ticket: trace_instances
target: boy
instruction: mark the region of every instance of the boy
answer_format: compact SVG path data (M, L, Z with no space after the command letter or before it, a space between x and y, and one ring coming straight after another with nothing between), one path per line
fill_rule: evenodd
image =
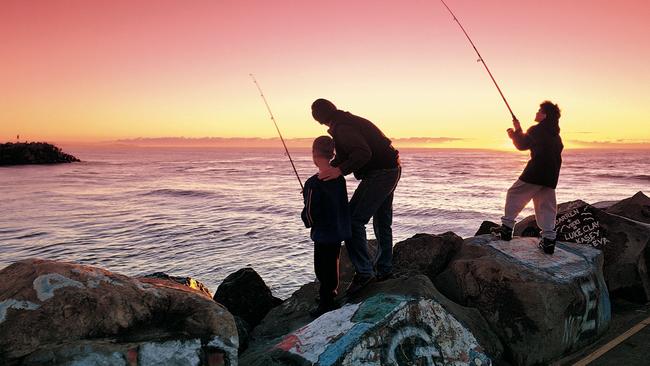
M314 256L314 267L317 279L320 283L319 293L320 297L318 307L309 312L311 316L317 317L338 307L334 300L336 295L339 282L339 258L341 242L351 237L350 211L349 211L345 178L341 176L333 180L321 181L316 173L306 181L303 193L305 206L301 214L302 219L306 227L311 228L311 238L314 242L315 247ZM313 161L319 169L319 173L330 167L330 161L334 155L334 141L328 136L320 136L314 140L312 149Z
M543 101L536 115L535 120L538 124L531 127L524 133L518 120L513 120L514 128L507 131L515 146L519 150L531 150L531 157L520 177L507 192L504 214L501 227L497 228L496 233L503 240L511 240L516 217L532 198L534 205L536 222L541 229L542 238L538 247L546 254L554 254L556 237L555 222L557 210L555 189L557 185L562 161L561 154L564 147L560 135L559 120L561 112L558 106L549 101Z

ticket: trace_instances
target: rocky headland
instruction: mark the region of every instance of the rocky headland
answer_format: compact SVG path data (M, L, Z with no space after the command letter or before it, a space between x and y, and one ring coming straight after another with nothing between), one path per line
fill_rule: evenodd
M35 142L13 143L8 143L0 144L0 166L35 164L51 164L64 163L79 162L79 159L69 154L64 153L59 147L48 143L40 142Z
M318 283L306 283L286 300L276 299L253 268L244 268L228 276L213 294L197 280L158 273L136 279L97 268L78 264L35 259L20 261L0 270L0 365L95 365L467 365L544 365L557 362L598 342L612 324L612 302L620 298L643 304L650 300L650 279L647 268L650 263L650 199L640 192L625 200L604 205L574 201L560 205L557 221L560 241L553 256L538 251L534 216L522 220L514 230L518 236L508 243L480 233L493 225L485 221L476 236L464 239L450 232L437 235L420 233L394 246L395 279L372 283L352 298L341 298L342 307L314 319L308 313L316 304ZM341 289L349 283L354 272L343 247L341 262Z

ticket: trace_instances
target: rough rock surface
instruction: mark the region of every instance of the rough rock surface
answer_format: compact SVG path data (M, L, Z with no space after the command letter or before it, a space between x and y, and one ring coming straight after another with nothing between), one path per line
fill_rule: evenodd
M40 164L67 163L81 161L73 156L62 152L61 149L51 144L39 142L32 142L30 143L8 143L0 144L0 166L5 165Z
M633 196L629 198L622 200L606 209L607 213L621 216L648 224L650 224L650 198L648 197L640 191Z
M476 233L473 235L475 236L487 234L490 234L492 228L498 227L501 225L490 221L483 221L480 226Z
M463 239L452 232L448 232L439 235L423 234L418 234L407 240L397 243L394 247L393 259L394 271L397 275L406 274L424 274L431 278L435 278L435 276L445 269L449 261L462 245Z
M602 275L603 256L601 252L589 247L572 244L558 243L555 255L545 255L537 247L537 238L515 238L509 242L494 240L489 234L466 239L459 253L452 260L447 269L436 278L436 287L454 302L479 310L505 346L508 361L518 365L547 364L567 353L592 342L608 328L611 314L608 292Z
M426 276L416 275L369 285L353 302L346 304L341 308L325 314L316 319L305 316L300 322L293 316L298 312L303 313L314 304L308 294L313 294L313 289L304 287L282 305L270 312L259 327L255 329L255 342L240 358L241 365L286 365L290 364L343 365L452 364L487 365L500 356L503 348L478 312L452 303L438 292ZM279 328L286 317L290 317L293 325Z
M71 263L34 259L14 263L0 271L0 364L65 364L85 360L95 360L94 364L131 364L136 361L138 365L174 364L205 365L208 359L221 359L225 365L235 364L237 355L237 333L232 315L202 292L172 281L160 279L134 279L98 268Z
M243 268L227 276L219 286L214 296L214 301L223 305L233 314L243 319L249 326L254 327L263 319L270 309L282 303L282 300L273 296L270 289L268 288L263 280L255 270L251 268Z
M650 263L650 225L623 217L597 208L582 201L578 200L559 205L557 219L558 240L577 243L586 246L591 246L604 252L604 265L603 270L608 289L614 296L620 293L624 295L632 294L644 301L650 301L650 279L647 268ZM530 227L536 227L534 216L526 218L515 226L515 235ZM638 203L642 198L638 194L630 199L619 202L610 208L630 206L633 202Z

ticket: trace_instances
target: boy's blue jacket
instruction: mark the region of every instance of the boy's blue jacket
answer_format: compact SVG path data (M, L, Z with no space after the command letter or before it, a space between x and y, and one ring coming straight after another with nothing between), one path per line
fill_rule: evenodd
M346 182L342 175L336 179L328 181L319 180L317 175L314 175L306 181L303 192L304 200L304 207L301 214L302 219L307 228L311 228L311 238L314 242L325 243L338 243L351 237L351 223L347 195Z

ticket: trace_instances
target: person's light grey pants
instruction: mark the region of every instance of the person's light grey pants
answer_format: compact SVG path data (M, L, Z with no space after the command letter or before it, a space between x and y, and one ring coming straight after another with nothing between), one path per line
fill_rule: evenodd
M542 237L554 240L556 237L555 224L557 209L555 189L539 185L524 182L518 179L507 191L505 207L505 213L501 220L503 224L513 229L518 215L532 199L534 204L535 216L537 224L541 230Z

